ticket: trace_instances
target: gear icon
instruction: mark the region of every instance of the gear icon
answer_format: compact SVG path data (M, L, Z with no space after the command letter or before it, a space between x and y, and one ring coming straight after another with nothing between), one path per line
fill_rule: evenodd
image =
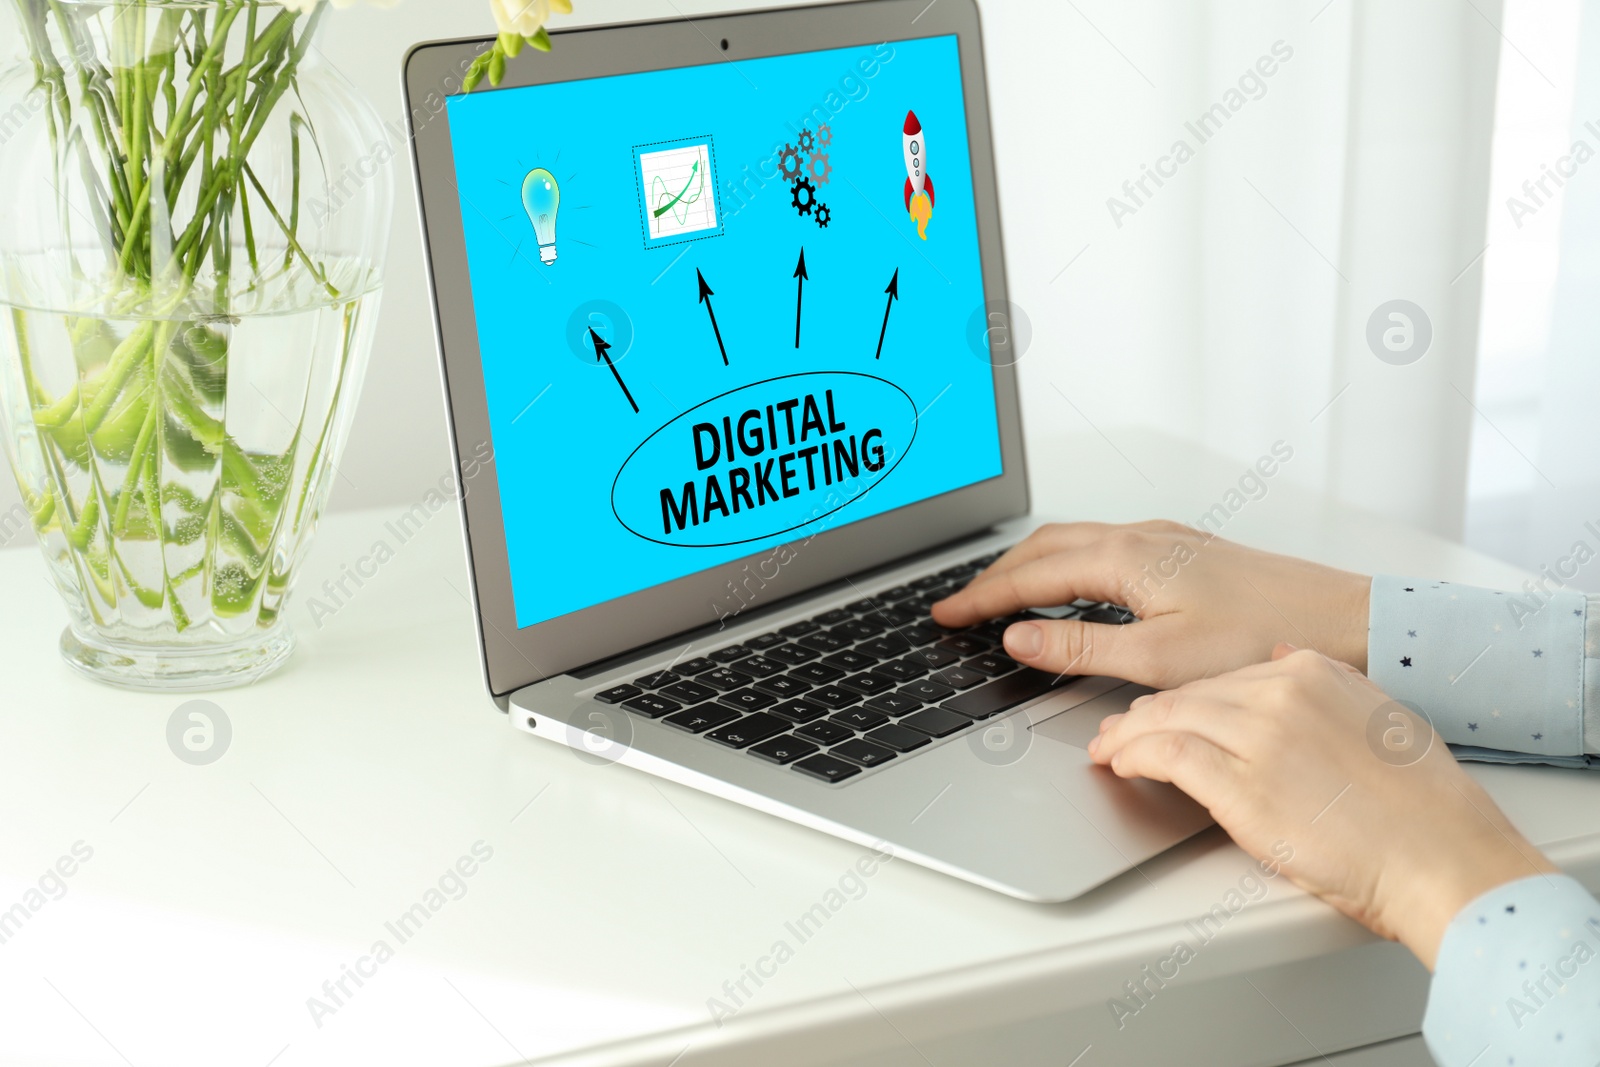
M830 124L822 124L818 126L817 137L817 143L824 148L831 146L832 140L832 133Z
M831 220L831 210L826 204L818 203L813 212L816 221L819 228L827 228Z
M802 165L800 153L791 145L786 144L779 156L780 173L786 181L792 181L802 177Z
M815 185L802 176L794 182L792 189L792 204L800 215L810 215L817 204Z
M809 160L810 177L816 182L824 184L829 183L831 175L831 165L828 153L816 153L811 156Z
M798 139L799 148L802 153L808 154L814 151L816 144L816 138L812 131L808 128L803 128L800 132Z

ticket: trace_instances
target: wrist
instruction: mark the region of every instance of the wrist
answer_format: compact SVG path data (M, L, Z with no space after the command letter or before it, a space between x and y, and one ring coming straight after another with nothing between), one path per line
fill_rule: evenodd
M1336 612L1339 629L1335 646L1339 651L1337 657L1363 673L1367 672L1371 587L1371 578L1365 575L1346 574Z
M1477 842L1475 847L1462 847L1459 841L1434 856L1422 857L1416 866L1395 878L1394 895L1379 908L1382 931L1407 947L1432 972L1445 933L1457 916L1478 898L1503 885L1538 875L1559 873L1559 869L1508 825L1502 833L1486 823L1482 830L1496 839Z

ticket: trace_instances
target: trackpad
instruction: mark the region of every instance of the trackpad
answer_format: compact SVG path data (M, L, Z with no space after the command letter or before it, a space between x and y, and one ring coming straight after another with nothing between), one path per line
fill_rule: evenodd
M1088 741L1098 735L1100 723L1106 716L1126 711L1130 702L1140 696L1157 691L1131 682L1035 724L1031 728L1033 733L1086 749Z

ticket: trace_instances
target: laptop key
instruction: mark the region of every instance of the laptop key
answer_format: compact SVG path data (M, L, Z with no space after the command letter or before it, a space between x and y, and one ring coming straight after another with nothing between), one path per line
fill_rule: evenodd
M823 632L809 635L800 639L797 643L811 649L824 653L830 653L849 647L853 642L829 632Z
M899 752L908 752L930 743L929 735L892 723L873 730L865 735L867 740Z
M874 611L869 615L873 620L881 622L892 627L906 626L916 622L919 616L898 607L890 607Z
M701 733L726 724L738 718L740 713L733 709L711 704L707 704L669 715L661 721L692 733Z
M845 605L845 609L856 614L863 614L874 611L879 607L878 601L872 597L868 597L854 601Z
M849 708L831 717L831 721L858 731L864 731L873 729L888 723L888 717L874 711L867 710L863 707Z
M930 574L912 581L910 584L913 589L919 591L927 591L944 585L946 580L937 574Z
M862 698L859 693L847 690L834 685L828 685L813 691L807 694L807 699L831 709L838 710L860 702Z
M821 685L836 681L845 676L846 671L837 667L823 663L809 663L793 668L789 675L810 684Z
M940 708L926 708L900 720L900 725L929 735L936 738L941 738L973 725L974 719Z
M878 599L882 601L898 601L914 595L916 591L909 585L900 585L877 594Z
M1099 607L1082 613L1080 619L1085 622L1118 625L1124 625L1138 621L1136 616L1126 609L1113 607Z
M824 754L818 754L792 764L793 769L812 777L831 783L840 781L860 773L860 767Z
M1019 666L1015 661L1004 655L991 653L977 656L962 663L962 667L990 677L998 677L1011 672Z
M930 676L930 680L959 689L969 688L986 680L985 676L977 672L960 667L949 667Z
M840 608L828 611L812 617L811 621L823 626L829 627L834 626L852 619L854 612L845 608Z
M928 647L916 649L906 657L907 661L921 664L929 669L938 669L958 662L958 656L954 653L935 645Z
M635 680L634 684L646 689L657 689L681 680L680 676L668 669L651 673Z
M866 696L872 696L891 690L898 684L896 680L872 673L866 672L845 679L839 683L840 686Z
M782 765L815 753L819 750L817 745L791 735L775 737L749 748L750 753L762 759Z
M756 677L765 678L781 672L787 669L786 665L763 655L755 655L742 660L738 665L738 669L742 672Z
M653 719L678 711L684 706L678 702L653 694L645 694L623 702L623 707Z
M791 643L772 648L768 653L768 657L790 665L798 665L820 658L820 654L814 650Z
M795 638L818 631L821 627L815 622L811 620L803 620L781 627L778 632L785 637Z
M726 667L722 667L698 676L697 684L707 685L724 692L732 691L750 685L753 679L750 675Z
M878 661L873 657L855 650L846 649L825 657L822 663L842 668L848 671L859 671L875 665Z
M870 615L864 618L854 619L835 626L827 632L851 644L870 639L885 631L885 625L874 620Z
M969 656L989 651L992 647L992 643L987 639L977 634L969 632L950 635L937 643L938 648L952 652L959 656Z
M594 699L600 702L608 704L617 704L639 695L644 691L640 687L630 684L622 684L594 695Z
M750 688L746 688L723 694L718 698L721 703L747 711L757 711L771 706L777 702L778 698L769 694Z
M854 730L830 720L813 722L799 727L794 732L797 736L824 745L831 745L850 738L854 736Z
M763 712L759 712L705 734L707 739L735 748L744 748L784 732L790 728L790 723L773 715Z
M924 679L902 687L897 691L902 695L928 703L935 703L955 695L956 690L952 687L928 679Z
M857 650L882 660L896 658L909 652L912 646L907 639L900 637L898 631L866 642L858 646Z
M729 664L751 655L751 650L741 645L734 645L710 653L710 658L721 664Z
M717 695L715 690L707 686L691 681L681 681L660 689L661 695L681 702L685 704L695 704L712 699Z
M857 738L831 748L829 754L869 768L887 762L896 756L895 751Z
M899 627L895 632L906 641L918 646L932 644L946 637L951 632L937 626L928 620L925 611L921 617L923 621L911 626Z
M942 707L976 719L987 718L1049 692L1068 679L1059 680L1053 674L1028 668L1013 673L943 701Z
M713 669L718 665L708 657L696 657L673 665L673 669L684 675L696 675Z
M780 716L796 724L804 724L822 718L828 714L828 709L804 699L792 699L783 702L770 709L770 713Z
M753 687L762 692L767 693L779 698L785 698L796 697L812 688L811 684L788 675L778 675L756 681Z
M923 702L902 692L881 694L865 702L864 707L892 717L897 717L916 710L923 706Z
M748 639L744 642L747 647L759 651L763 651L783 643L784 636L777 633L767 633Z
M901 683L912 681L929 672L928 668L909 658L881 664L874 668L875 673L895 680Z

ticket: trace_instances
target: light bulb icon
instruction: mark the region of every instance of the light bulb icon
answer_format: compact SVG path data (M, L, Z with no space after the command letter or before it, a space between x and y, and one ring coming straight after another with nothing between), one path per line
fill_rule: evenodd
M538 168L529 172L522 185L522 202L533 226L539 247L541 262L547 265L554 263L557 258L556 242L556 222L560 199L560 191L554 175L546 169Z

